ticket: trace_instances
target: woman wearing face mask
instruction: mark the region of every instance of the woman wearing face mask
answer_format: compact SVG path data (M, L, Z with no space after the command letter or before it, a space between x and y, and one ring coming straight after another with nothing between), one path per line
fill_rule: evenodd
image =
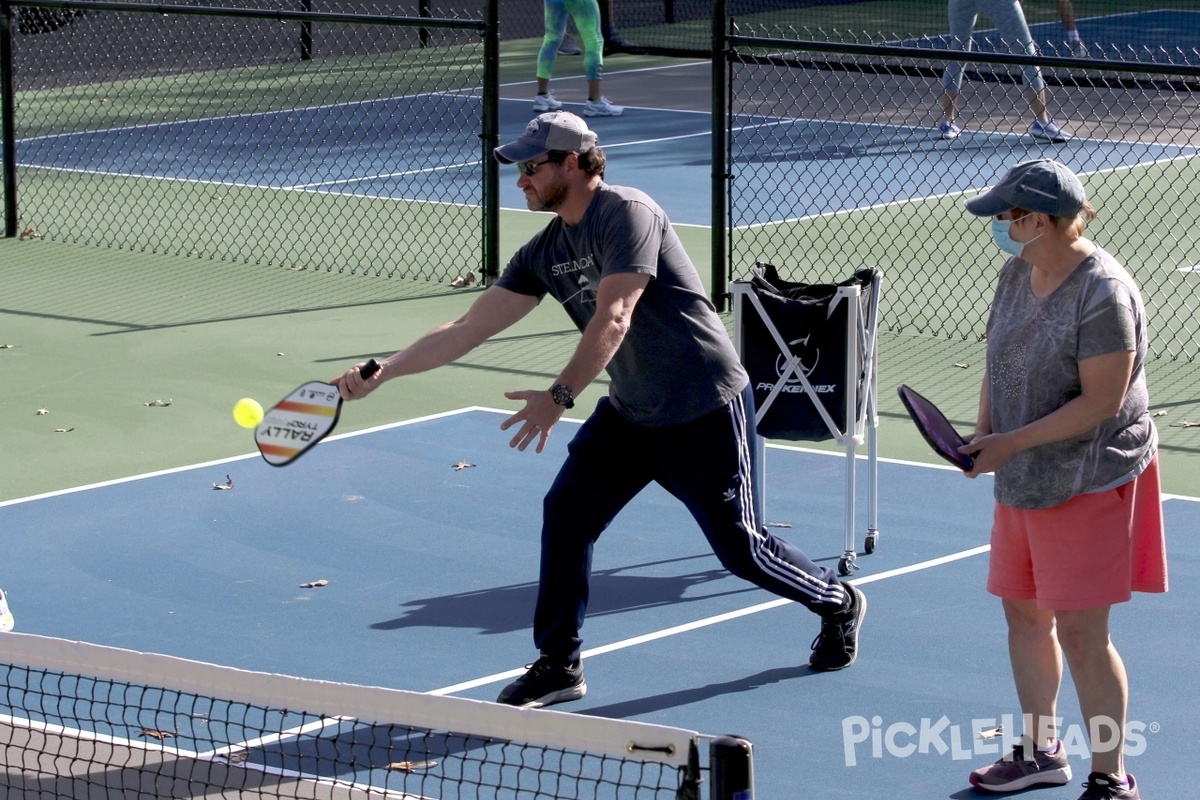
M1019 743L999 761L971 772L970 781L977 789L995 792L1016 791L1041 784L1066 784L1072 773L1055 722L1064 655L1092 736L1090 773L1080 800L1139 799L1139 787L1122 762L1129 683L1123 663L1109 637L1110 606L1130 599L1132 591L1163 592L1168 587L1157 456L1157 433L1148 411L1149 400L1144 365L1147 352L1146 314L1137 284L1114 257L1083 236L1085 226L1096 216L1077 177L1063 164L1045 159L1018 164L995 187L965 202L969 213L991 218L995 243L1013 255L1001 268L987 326L987 361L974 437L961 450L975 457L969 477L995 472L995 503L987 590L1001 598L1007 623L1010 660L1025 729Z

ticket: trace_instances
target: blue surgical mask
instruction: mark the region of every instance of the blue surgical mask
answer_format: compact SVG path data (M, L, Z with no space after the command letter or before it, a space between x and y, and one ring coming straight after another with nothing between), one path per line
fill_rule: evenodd
M1010 235L1011 220L1002 220L993 218L991 222L991 228L992 236L997 246L1003 251L1012 255L1019 256L1025 245L1013 240Z

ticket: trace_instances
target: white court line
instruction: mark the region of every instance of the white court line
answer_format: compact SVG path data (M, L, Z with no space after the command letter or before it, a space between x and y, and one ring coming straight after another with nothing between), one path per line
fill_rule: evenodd
M794 603L794 601L784 598L778 598L774 600L623 640L583 651L580 656L585 659L703 628ZM923 570L979 555L990 551L990 544L977 547L933 559L867 576L850 582L854 585L862 585ZM448 695L524 675L525 667L479 678L428 692L432 695Z
M987 186L980 186L929 195L893 200L865 206L793 217L781 220L772 220L747 224L742 226L734 226L733 230L748 230L774 226L815 219L832 218L893 207L902 207L919 203L963 196L982 191ZM1180 145L1169 145L1180 149L1194 151L1165 158L1157 158L1147 161L1121 165L1111 168L1078 173L1080 177L1118 173L1153 166L1194 159L1200 156L1200 152L1197 148ZM1093 140L1121 144L1122 140Z
M201 463L171 468L64 489L47 492L0 502L0 508L40 500L157 477L207 468L259 457L259 453L255 452ZM472 406L420 417L329 436L317 445L317 448L329 442L465 413L481 410L495 410ZM511 414L511 411L503 411L499 413Z

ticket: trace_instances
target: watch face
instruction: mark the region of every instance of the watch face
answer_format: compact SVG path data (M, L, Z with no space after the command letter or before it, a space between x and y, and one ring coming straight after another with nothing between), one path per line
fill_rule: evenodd
M573 397L569 388L566 385L556 384L551 389L552 398L555 403L569 408L573 408Z

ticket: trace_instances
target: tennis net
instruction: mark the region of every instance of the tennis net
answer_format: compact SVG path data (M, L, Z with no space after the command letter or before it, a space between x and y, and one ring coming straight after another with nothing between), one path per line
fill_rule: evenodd
M749 744L653 724L504 706L480 701L258 673L166 656L27 634L6 633L0 641L0 796L71 798L218 797L335 798L699 798L706 772L714 774L707 797L735 797L734 780L746 784L739 791L753 791ZM733 767L713 762L729 754L739 754ZM700 742L709 740L707 764L700 764Z

